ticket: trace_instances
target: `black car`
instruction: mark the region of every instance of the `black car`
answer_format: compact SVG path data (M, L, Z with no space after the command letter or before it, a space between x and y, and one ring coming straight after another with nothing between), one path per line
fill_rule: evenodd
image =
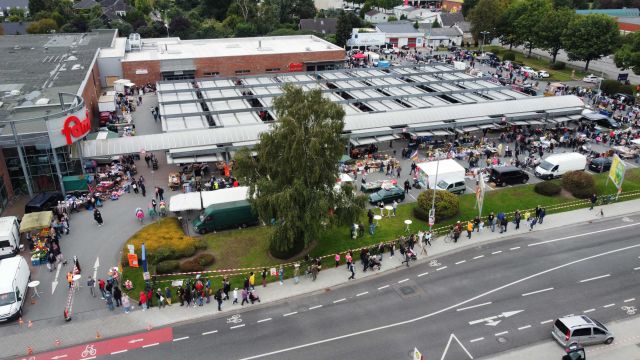
M612 160L611 158L599 157L601 158L596 158L591 161L588 166L589 170L600 173L601 172L605 172L610 170L612 164Z
M369 196L369 202L374 205L378 204L379 202L388 203L392 202L395 200L400 201L404 201L405 197L404 189L400 188L396 186L394 186L387 189L383 188L380 190L370 195Z
M494 183L498 186L503 186L517 184L524 184L528 182L529 178L528 174L523 171L523 170L516 167L498 167L491 169L489 181Z
M30 213L34 212L47 211L51 210L57 206L59 201L65 200L62 194L58 192L44 192L37 195L28 202L25 206L25 213Z

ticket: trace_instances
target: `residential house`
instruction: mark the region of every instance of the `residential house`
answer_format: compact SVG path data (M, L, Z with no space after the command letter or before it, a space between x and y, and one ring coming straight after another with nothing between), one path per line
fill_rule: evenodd
M412 11L416 10L417 9L412 6L408 5L399 5L393 8L393 15L397 18L395 19L400 20L409 15Z
M434 23L433 22L438 18L438 14L437 12L433 12L427 9L423 9L419 8L410 12L407 16L407 20L413 21Z
M374 24L387 22L389 17L389 15L385 13L381 12L377 10L371 10L367 12L366 11L364 18L364 20L370 23Z
M336 34L337 18L315 18L313 19L301 19L299 23L299 28L302 30L308 30L323 34Z
M454 26L460 30L463 34L463 41L466 43L470 43L470 44L474 42L473 34L471 32L471 26L470 22L466 21L462 21L455 24Z
M80 0L82 1L76 3L73 5L73 9L79 12L88 11L92 9L95 5L101 6L99 5L101 4L94 0Z
M425 39L426 45L435 48L442 46L448 47L451 46L460 46L463 40L463 32L458 27L455 26L451 27L447 27L427 29L425 33Z
M420 47L424 46L423 43L424 34L418 30L414 28L413 23L406 21L398 21L396 22L381 23L376 25L376 31L385 34L385 42L390 44L394 47L400 47L407 46L410 48Z
M14 9L22 9L26 17L29 15L29 0L0 0L0 17L7 17L10 15L10 11Z
M110 20L121 18L126 16L128 11L129 11L130 7L124 0L101 0L100 3L103 8L103 15L107 17Z

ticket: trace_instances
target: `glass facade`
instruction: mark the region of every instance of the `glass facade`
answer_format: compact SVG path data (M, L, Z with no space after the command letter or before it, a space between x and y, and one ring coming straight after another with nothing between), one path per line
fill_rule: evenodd
M4 177L0 175L0 213L2 213L6 207L9 199L8 200L8 195L6 187L4 181Z
M53 152L50 146L47 144L45 145L24 146L24 151L25 159L30 177L34 193L46 191L51 191L60 190L60 185L57 176L55 165L53 158ZM27 187L21 165L18 153L17 148L5 148L3 150L8 172L10 177L15 194L28 194ZM81 165L79 159L71 159L68 147L62 147L57 149L58 159L62 176L73 175L81 174Z

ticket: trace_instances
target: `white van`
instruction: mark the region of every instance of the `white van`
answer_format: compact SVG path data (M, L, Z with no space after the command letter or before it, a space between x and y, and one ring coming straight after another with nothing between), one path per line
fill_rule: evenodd
M14 319L22 315L22 308L26 300L27 292L31 274L27 261L21 256L14 257L0 260L0 321L6 321Z
M542 179L551 179L560 177L564 174L571 171L581 171L585 170L587 160L585 155L573 152L569 153L554 154L549 156L541 162L539 166L536 167L535 172L536 176Z
M20 250L20 240L19 225L17 217L13 216L9 216L0 218L0 259L14 256L18 254Z

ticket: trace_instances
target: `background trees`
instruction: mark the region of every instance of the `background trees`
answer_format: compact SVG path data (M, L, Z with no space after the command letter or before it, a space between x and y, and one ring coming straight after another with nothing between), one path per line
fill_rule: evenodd
M622 69L631 69L636 74L640 74L640 33L636 32L626 35L622 40L622 45L615 53L614 59L616 66Z
M471 31L475 39L478 40L483 38L483 32L486 32L486 39L491 39L501 36L499 29L504 30L500 25L503 14L508 6L508 2L505 0L479 0L475 7L469 12L469 20L471 23Z
M574 10L567 8L563 8L553 11L549 11L546 15L544 21L539 22L536 26L536 30L538 38L538 43L539 47L547 51L551 54L553 63L556 63L557 54L564 47L562 37L568 26L568 25L576 15Z
M585 61L585 66L584 71L588 70L589 63L592 61L613 53L619 43L620 38L618 26L615 20L605 15L597 14L592 14L583 16L577 16L572 19L562 37L563 44L570 60Z

